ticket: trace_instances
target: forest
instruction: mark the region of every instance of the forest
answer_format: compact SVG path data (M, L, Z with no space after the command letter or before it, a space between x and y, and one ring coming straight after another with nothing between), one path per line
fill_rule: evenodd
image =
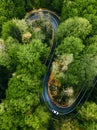
M33 0L0 0L0 130L97 130L97 85L93 86L94 82L97 77L97 1L95 0ZM43 92L43 82L44 76L47 72L47 68L46 61L53 45L53 41L57 43L55 50L54 59L52 63L50 77L48 82L49 90L49 94L54 103L58 106L62 107L69 106L74 102L77 95L83 84L86 90L87 88L89 93L91 89L91 94L88 93L84 100L78 106L75 111L67 115L61 116L56 116L50 112L46 104L46 103L40 101L41 96ZM50 18L49 13L47 19L40 13L40 19L31 22L27 22L26 18L31 11L40 9L41 8L46 9L52 11L59 16L60 22L55 33L49 20Z

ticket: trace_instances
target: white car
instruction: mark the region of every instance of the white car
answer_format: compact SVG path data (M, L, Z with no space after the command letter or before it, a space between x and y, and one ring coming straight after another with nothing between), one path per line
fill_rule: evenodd
M52 108L52 112L57 115L60 113L58 112L53 109Z

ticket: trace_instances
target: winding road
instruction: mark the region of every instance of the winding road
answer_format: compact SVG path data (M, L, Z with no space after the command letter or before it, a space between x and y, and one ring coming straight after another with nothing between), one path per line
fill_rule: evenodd
M50 98L48 92L48 81L50 74L50 67L51 67L54 55L54 48L56 47L54 47L50 54L50 58L51 58L49 62L48 67L46 74L44 78L44 85L43 94L42 96L43 100L46 104L50 111L54 113L56 115L66 115L74 111L79 104L81 103L88 91L88 89L85 89L84 84L79 94L76 98L75 102L70 106L66 107L60 107L55 105ZM28 22L32 20L36 20L40 18L39 17L38 12L42 12L44 15L46 19L48 13L49 15L50 13L51 18L50 21L54 30L54 34L55 33L57 26L58 28L59 22L59 18L54 12L44 9L40 9L35 11L30 12L26 19L27 21L28 19ZM95 87L96 82L95 80L94 86L91 88ZM57 43L53 43L53 47L55 44Z

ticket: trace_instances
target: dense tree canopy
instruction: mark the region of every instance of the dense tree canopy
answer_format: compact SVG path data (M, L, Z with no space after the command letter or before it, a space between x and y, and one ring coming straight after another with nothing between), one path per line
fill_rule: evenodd
M65 117L61 117L57 119L53 117L46 107L40 101L40 95L42 95L43 89L43 78L46 72L47 68L45 64L50 52L51 46L52 41L51 36L52 31L51 24L49 24L49 19L45 21L46 20L34 21L30 27L24 17L28 11L35 9L41 8L45 8L50 9L60 15L60 24L56 30L55 39L54 39L57 44L54 57L54 62L52 63L50 79L49 80L48 85L54 83L51 89L53 94L57 94L54 92L59 92L59 94L55 95L55 102L64 97L67 98L67 104L74 102L74 96L73 94L74 90L78 91L84 86L89 91L93 86L93 84L97 76L97 11L97 0L86 0L88 1L80 0L46 0L8 0L0 0L0 130L97 130L97 84L94 90L90 96L88 102L83 103L76 109L77 115L74 113ZM64 102L61 102L60 104L64 106ZM50 30L47 32L44 30ZM69 93L64 93L67 91Z

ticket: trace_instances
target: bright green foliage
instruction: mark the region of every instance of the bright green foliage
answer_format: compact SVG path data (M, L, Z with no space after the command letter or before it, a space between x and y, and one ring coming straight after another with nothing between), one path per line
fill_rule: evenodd
M61 129L59 130L81 130L79 125L76 119L75 121L73 118L73 122L71 118L71 120L69 119L65 120L62 122L62 124Z
M96 104L93 102L86 102L81 108L78 113L78 118L80 122L81 120L82 124L81 123L82 130L96 130L97 128L97 104Z
M30 115L30 114L25 117L26 126L27 124L28 126L33 128L33 130L45 130L43 129L48 127L48 123L50 119L50 114L46 112L45 113L45 108L43 106L39 106L36 110L34 114L32 115Z
M71 1L72 0L64 0L62 10L61 16L62 15L61 17L62 21L67 19L71 17L78 16L79 12L78 13L78 8L76 3L75 0Z
M23 44L27 43L27 44L31 41L32 35L30 32L31 30L26 21L25 20L25 19L20 20L15 18L16 19L12 19L12 22L16 24L17 28L18 27L21 34L21 41Z
M70 66L65 78L66 78L67 85L68 84L75 86L74 85L80 86L79 87L79 88L83 86L87 88L92 87L93 85L93 81L95 78L97 74L97 58L96 54L95 56L92 54L88 54L84 55L80 58L74 61L74 63Z
M19 0L18 1L12 0L8 0L4 1L6 0L1 0L0 3L0 16L4 16L8 18L9 19L13 18L14 17L22 18L25 14L25 1Z
M8 18L9 19L15 16L16 14L15 6L12 0L5 0L7 1L3 0L0 0L0 16L3 16Z
M17 105L16 103L18 111L16 111L16 109L9 103L11 102L5 102L1 104L0 105L0 128L3 130L3 129L6 130L4 129L9 130L11 129L14 130L20 129L23 130L21 129L25 130L29 129L30 130L46 130L45 128L47 127L49 122L50 116L51 115L47 112L45 112L45 108L42 106L38 106L34 112L31 110L33 108L30 108L30 110L25 112L26 113L22 113L22 111L20 111L18 105L19 107L19 103ZM19 102L21 103L25 104L25 102ZM16 101L18 102L20 101Z
M82 51L85 46L83 44L81 39L79 38L74 37L70 36L72 37L66 37L62 42L56 49L56 55L61 55L65 53L70 53L68 54L72 53L75 57L76 56Z
M78 16L82 16L82 17L87 14L91 14L96 15L97 13L97 1L95 0L90 0L86 1L82 0L72 0L74 1L68 0L64 0L64 2L62 10L62 19L64 19L64 20L70 17Z
M84 121L97 121L97 104L96 104L92 102L88 102L84 104L79 111L79 115L78 118Z
M33 40L31 43L26 45L27 44L20 46L18 53L17 51L18 64L19 68L26 68L24 67L28 68L28 69L32 74L36 73L36 75L40 77L43 73L44 71L45 73L45 66L41 63L46 61L44 60L46 59L48 54L47 55L48 51L48 48L42 43L40 42L42 41L37 40Z
M16 25L19 29L21 33L22 34L23 34L29 31L30 30L26 21L24 20L26 19L20 19L22 20L15 18L11 20L13 21L12 22L16 24Z
M2 51L0 48L0 65L3 66L7 67L8 68L11 61L11 60L7 52L6 51L5 46L4 46ZM3 44L2 45L3 47ZM1 45L0 44L0 46L1 46Z
M13 37L9 37L6 41L5 44L5 48L3 52L2 52L0 56L1 58L0 57L1 61L0 59L0 64L4 66L11 71L15 71L16 69L17 63L18 65L17 60L17 52L19 48L19 44L20 45L18 41L17 40L12 38Z
M8 86L8 90L6 92L6 99L8 100L11 107L14 108L14 109L17 113L19 110L22 114L23 113L30 111L33 112L36 107L39 103L39 93L41 89L42 83L41 85L41 81L36 78L34 79L32 75L26 70L23 69L17 72L13 73L13 77L9 80Z
M88 20L84 18L78 17L73 17L75 18L70 18L60 24L58 28L56 34L56 38L57 36L59 41L60 40L64 38L64 37L71 36L78 37L82 39L83 41L85 39L88 34L89 36L90 31L91 33L92 27Z
M89 21L92 26L92 27L91 35L94 36L92 35L97 35L97 28L96 30L97 24L97 16L92 14L86 14L84 17Z
M0 35L1 37L2 27L2 26L4 23L5 21L6 23L7 19L5 16L0 16Z
M62 83L66 85L66 87L71 86L75 89L75 93L84 86L87 88L93 87L93 82L97 74L97 0L53 0L23 0L0 0L0 35L6 41L0 40L0 103L0 130L66 130L97 130L97 104L93 102L86 103L78 110L78 114L74 120L69 115L69 120L67 119L56 121L51 118L49 113L45 107L40 105L39 96L41 92L43 92L42 76L44 76L46 69L45 62L47 58L50 51L45 43L48 43L48 37L46 40L46 36L49 36L49 33L44 33L45 31L41 29L41 30L35 26L34 32L29 28L24 19L20 20L16 18L21 18L25 15L25 10L28 11L39 8L45 8L53 10L60 14L62 22L58 27L55 40L58 40L59 45L57 47L55 54L56 57L53 66L57 76L61 77ZM92 98L90 97L91 100L95 98L95 102L97 102L97 95L96 90L97 84L94 90L96 94L92 94ZM41 37L34 39L36 35Z
M25 14L25 2L21 0L16 1L12 0L0 0L0 36L1 34L2 29L1 29L4 22L11 19L12 18L17 17L18 18L22 18Z
M6 0L1 0L0 3L0 35L1 37L2 27L2 26L4 23L5 22L9 19L12 18L15 13L13 13L14 7L14 5L12 1L10 0L7 2L4 1ZM9 3L10 3L10 4L9 5Z
M2 39L3 37L5 41L9 36L14 37L12 38L19 40L17 41L21 42L21 33L18 27L19 26L15 26L17 25L11 21L9 21L5 23L4 24L2 27Z
M34 78L34 75L32 75L29 73L30 72L24 69L21 70L18 70L18 72L13 73L13 77L11 78L8 85L9 85L9 87L7 91L8 95L7 93L7 98L19 98L25 95L25 98L28 94L29 92L29 95L33 93L38 93L39 90L40 80L37 80L37 78Z
M30 44L26 44L22 45L17 42L19 41L12 39L14 38L9 37L5 43L5 54L7 54L10 59L10 63L8 64L12 72L12 77L8 82L8 88L6 91L6 102L2 103L0 107L1 107L0 112L0 128L3 129L9 130L11 129L15 130L20 129L31 129L43 130L48 125L50 117L49 115L42 106L38 107L40 103L39 98L42 88L42 80L41 76L43 75L45 71L45 67L43 64L45 57L46 59L48 54L47 54L49 50L46 45L45 45L38 40L33 40ZM44 55L44 59L42 59L42 55ZM11 68L12 66L12 70Z
M95 55L97 55L97 42L94 42L94 44L91 44L88 46L87 47L84 51L84 53L88 54L92 54L91 53Z
M62 11L62 15L61 17L62 21L67 19L71 17L79 16L80 17L84 17L89 20L90 24L92 24L92 30L91 34L93 35L97 34L97 28L96 30L97 22L97 1L95 0L90 0L86 1L82 0L72 0L74 1L69 0L65 0L63 4Z

